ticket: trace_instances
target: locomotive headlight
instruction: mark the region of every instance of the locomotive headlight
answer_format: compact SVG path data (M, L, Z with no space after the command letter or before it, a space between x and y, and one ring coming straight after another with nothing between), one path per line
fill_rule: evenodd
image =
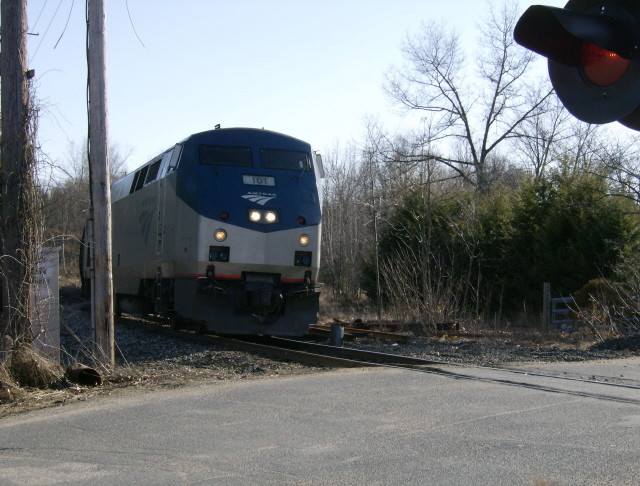
M250 221L255 222L259 222L261 219L261 215L260 211L255 210L251 210L249 213L249 217Z
M251 209L248 214L249 220L254 223L269 224L277 223L279 219L278 218L278 214L276 210L265 210Z
M277 214L273 211L267 211L265 214L265 221L268 223L275 223L277 220Z
M308 235L304 234L300 236L299 241L300 245L304 246L308 246L310 242L310 239Z
M227 232L223 229L217 229L214 233L214 237L217 241L221 242L227 239Z

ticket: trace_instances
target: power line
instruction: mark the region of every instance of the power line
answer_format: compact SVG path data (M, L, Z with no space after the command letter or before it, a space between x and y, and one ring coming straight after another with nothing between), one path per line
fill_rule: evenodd
M128 15L133 31L141 45L145 48L146 48L145 44L143 43L138 34L135 28L135 26L133 22L129 8L128 0L126 0L126 7Z
M43 12L46 7L48 0L45 0L45 1L32 28L32 30L36 31L35 30Z
M37 46L33 55L30 59L29 62L30 63L34 60L39 50L43 43L52 24L55 19L60 8L62 4L62 0L58 5L45 31L39 42L38 46Z
M75 0L72 0L71 8L70 8L66 23L65 24L63 31L54 46L54 50L55 49L66 32L71 16L75 2Z

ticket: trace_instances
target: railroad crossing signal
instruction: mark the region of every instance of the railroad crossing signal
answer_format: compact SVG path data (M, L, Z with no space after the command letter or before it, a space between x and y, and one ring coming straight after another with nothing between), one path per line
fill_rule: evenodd
M523 46L548 58L548 68L551 81L558 96L567 109L576 117L588 123L606 123L617 121L634 130L640 130L640 0L569 0L564 9L538 5L531 6L518 21L514 33L515 40Z

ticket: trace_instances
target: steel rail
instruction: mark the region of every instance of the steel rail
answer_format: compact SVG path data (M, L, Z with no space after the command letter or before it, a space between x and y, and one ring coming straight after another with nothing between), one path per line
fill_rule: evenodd
M435 366L447 366L464 367L497 372L513 373L521 375L576 382L607 387L617 387L627 389L640 390L640 386L606 382L569 377L504 368L490 367L424 359L384 353L341 347L336 347L282 338L251 336L249 337L238 337L237 340L262 346L281 348L292 348L296 350L307 350L312 356L332 356L342 361L357 363L361 366L377 366L395 368L439 375L451 378L521 387L535 390L618 402L636 405L640 405L640 399L613 396L599 393L571 390L544 385L500 378L483 377L441 369Z
M617 402L636 405L640 406L640 399L622 397L603 394L599 393L571 390L544 385L537 384L499 378L480 377L467 374L453 372L436 368L431 369L415 370L433 374L445 376L456 379L460 379L490 383L495 383L510 386L525 388L535 390L569 395ZM509 372L509 369L491 368L490 371L502 371ZM591 384L604 385L609 385L604 382L593 382L592 380ZM552 375L542 377L551 378L565 378Z
M353 367L374 366L373 364L322 354L315 354L308 351L284 348L243 339L239 336L233 337L224 335L204 334L183 329L174 329L168 320L160 318L153 318L143 321L123 316L118 318L118 323L125 323L152 333L159 333L172 338L194 342L221 345L229 349L254 353L270 356L280 359L296 361L319 366L338 367Z
M399 364L410 364L427 366L430 365L437 365L459 367L472 368L516 374L571 381L640 390L640 385L633 385L622 383L607 382L595 379L590 379L556 375L546 373L508 368L495 367L446 361L438 360L429 360L399 355L380 353L350 348L337 348L330 346L314 343L309 343L282 338L268 338L276 343L281 342L285 347L290 344L298 349L316 350L314 352L321 353L325 352L331 354L334 349L337 356L350 356L359 357L365 359L369 356L380 356L382 360Z
M314 365L333 367L384 367L432 374L450 378L520 387L535 390L631 404L640 406L640 399L619 397L597 393L572 390L500 378L484 377L441 369L437 366L463 367L498 372L503 372L536 377L577 382L608 387L617 387L627 389L640 390L639 386L591 380L504 368L490 367L418 358L351 348L330 346L291 339L262 336L224 336L212 334L199 334L182 330L175 330L165 323L141 323L137 320L122 318L121 320L153 332L160 332L171 337L193 341L222 345L230 349L261 354L281 359L298 361Z

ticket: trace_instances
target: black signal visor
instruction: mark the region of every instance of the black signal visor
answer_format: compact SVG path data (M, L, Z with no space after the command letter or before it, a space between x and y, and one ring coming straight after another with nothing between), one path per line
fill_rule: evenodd
M561 64L573 67L579 67L581 60L581 49L584 41L617 54L625 59L632 59L638 56L637 44L635 37L636 27L631 20L598 14L589 14L566 9L537 5L528 8L519 20L514 31L514 37L517 42L525 47Z

